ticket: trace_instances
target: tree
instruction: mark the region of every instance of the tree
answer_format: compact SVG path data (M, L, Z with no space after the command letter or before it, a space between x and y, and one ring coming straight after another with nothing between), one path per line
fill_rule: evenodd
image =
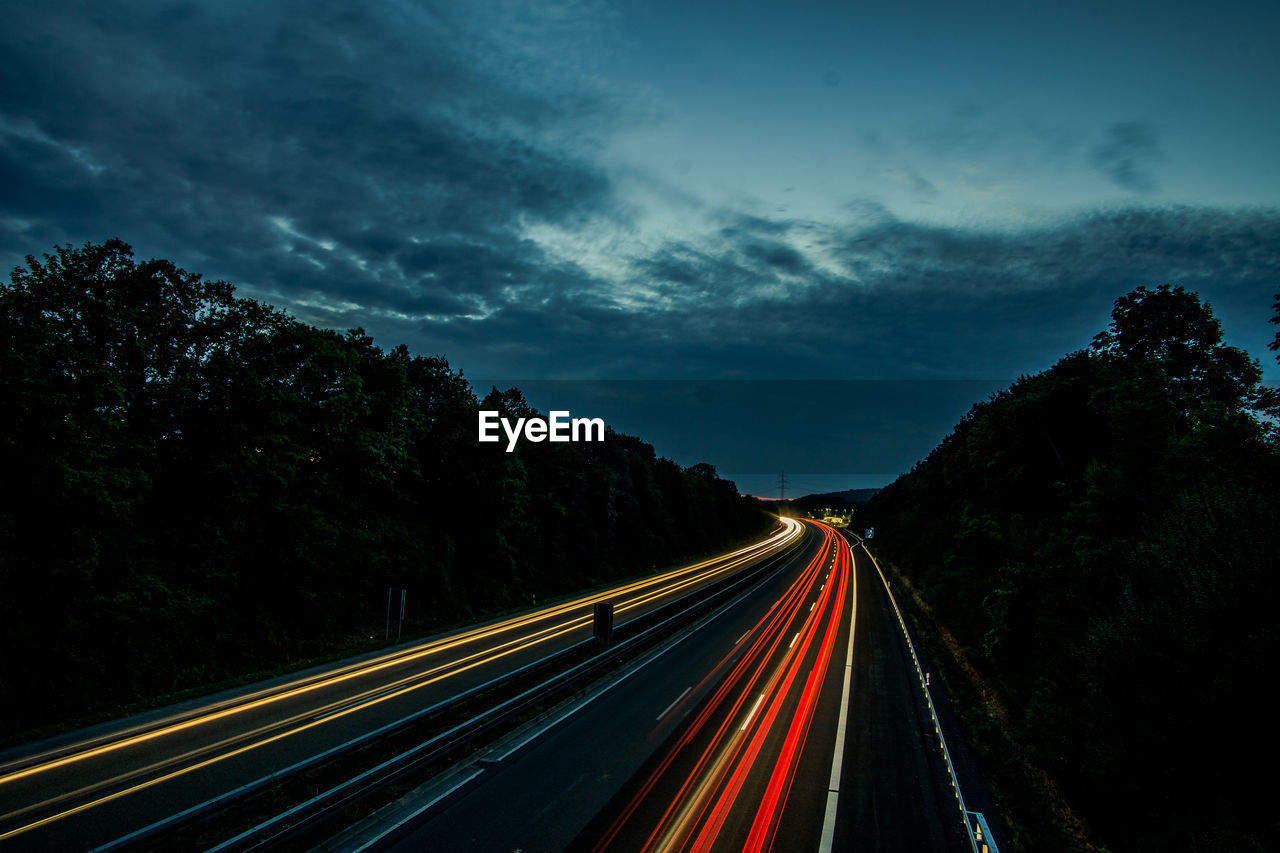
M926 460L878 494L863 510L863 523L877 527L878 551L901 569L999 692L1018 740L1112 849L1275 849L1280 841L1248 767L1273 762L1275 747L1256 745L1256 673L1273 670L1280 653L1280 623L1272 606L1280 579L1280 448L1256 414L1261 395L1259 366L1242 351L1223 344L1221 325L1197 295L1168 285L1134 290L1117 300L1111 323L1087 352L1076 353L976 405ZM1026 846L1058 849L1053 838Z
M1268 345L1269 349L1277 353L1277 361L1280 361L1280 331L1277 331L1275 337ZM1276 313L1269 321L1273 324L1280 324L1280 294L1275 294L1276 301L1273 306Z
M0 289L0 463L7 485L0 498L0 696L26 696L22 703L0 703L0 726L16 728L339 649L380 623L386 587L409 587L417 630L640 571L705 552L760 530L768 520L732 494L682 472L639 439L610 432L605 444L520 443L515 452L475 441L478 404L470 385L442 358L413 357L403 345L385 353L361 328L342 333L316 328L163 260L135 261L129 245L115 240L30 259ZM511 418L535 414L520 392L493 390L484 403ZM673 506L696 507L696 521L676 517Z
M1207 303L1202 303L1198 294L1165 284L1152 291L1142 286L1116 300L1109 329L1096 335L1092 347L1095 352L1117 356L1160 371L1167 380L1178 408L1189 414L1205 404L1214 403L1235 407L1247 400L1252 401L1261 375L1261 367L1242 350L1224 344L1221 326Z

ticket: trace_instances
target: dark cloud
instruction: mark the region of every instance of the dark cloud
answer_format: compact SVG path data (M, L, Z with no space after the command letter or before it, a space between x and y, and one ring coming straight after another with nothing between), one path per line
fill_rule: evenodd
M711 282L726 275L735 276L742 274L740 267L726 265L722 260L698 251L687 245L676 244L667 246L651 256L637 259L634 266L638 274L654 282L674 284L688 291L702 292L710 289Z
M718 306L740 306L794 286L797 280L813 273L810 262L802 252L784 241L760 234L785 233L792 228L790 224L776 228L722 228L717 238L703 246L687 242L671 243L650 255L632 260L635 280L655 288L667 302L656 307L663 310L675 307L692 311ZM598 289L607 293L608 287Z
M1138 193L1149 193L1156 189L1156 181L1150 170L1150 162L1160 156L1160 149L1155 131L1150 125L1142 122L1125 122L1111 125L1108 129L1104 140L1093 148L1090 155L1092 164L1120 187Z
M399 6L293 2L172 6L162 14L144 5L47 3L14 8L0 37L0 252L9 264L58 244L122 236L144 256L158 255L238 285L319 325L368 328L384 346L405 342L418 352L447 355L471 374L606 377L847 377L1004 378L1046 366L1105 326L1113 299L1135 286L1174 282L1204 292L1242 344L1259 354L1273 331L1266 323L1280 268L1280 214L1270 209L1126 208L1016 229L976 229L903 222L875 201L850 202L844 222L817 223L730 209L717 211L671 187L667 202L711 219L710 229L653 245L593 238L626 230L630 213L596 155L624 107L570 70L524 56L521 45L541 43L514 5ZM1150 127L1115 125L1095 153L1095 165L1130 190L1152 185L1147 168L1157 144ZM1008 122L983 107L956 111L932 142L972 151L1008 139ZM1060 153L1073 145L1072 137L1030 127L1017 131ZM555 251L555 233L613 251ZM901 176L926 196L932 184L906 168ZM536 243L531 227L554 234Z
M810 270L806 260L798 251L782 243L758 241L742 245L742 251L745 256L774 270L794 276L800 275Z
M560 274L583 276L568 286L505 305L485 319L384 327L389 340L408 340L422 350L446 352L473 374L520 377L751 378L803 376L840 378L1005 379L1047 367L1067 352L1084 347L1108 322L1113 300L1136 286L1172 282L1197 290L1212 302L1232 342L1265 357L1272 297L1280 285L1280 210L1226 211L1196 208L1126 208L1015 230L965 230L900 222L885 215L830 229L814 251L790 248L805 266L803 276L754 258L768 245L757 233L720 231L705 242L676 242L632 261L632 280L659 295L635 307L617 302L613 285L567 269ZM773 231L792 233L802 225L786 221Z
M619 217L610 180L593 162L593 140L613 119L614 107L589 86L558 79L550 63L512 69L519 52L503 45L501 9L471 17L458 7L397 7L287 1L247 5L177 5L158 11L149 4L18 4L0 37L0 173L7 179L0 203L0 246L9 262L57 244L122 236L144 254L158 254L246 285L250 293L293 303L350 302L402 312L470 311L501 289L531 285L547 272L541 251L521 235L529 223L574 228L597 217Z
M785 235L794 228L795 224L788 220L782 219L774 220L738 211L720 211L719 218L727 223L721 230L722 236L731 237L741 234L777 236Z

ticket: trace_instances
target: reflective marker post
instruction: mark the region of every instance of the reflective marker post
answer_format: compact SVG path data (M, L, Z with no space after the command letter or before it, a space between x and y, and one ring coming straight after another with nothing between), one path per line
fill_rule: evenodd
M386 624L385 640L389 642L390 628L390 623L392 620L394 593L399 591L399 617L397 633L397 643L400 639L406 610L407 588L400 588L398 589L389 587L387 599Z

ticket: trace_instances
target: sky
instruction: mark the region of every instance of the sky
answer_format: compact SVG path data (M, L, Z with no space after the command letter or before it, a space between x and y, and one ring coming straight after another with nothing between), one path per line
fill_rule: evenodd
M380 345L445 357L466 375L506 384L555 379L613 383L612 392L587 399L613 425L649 424L641 436L684 465L708 460L749 492L764 493L782 470L818 489L882 484L928 452L972 402L1019 375L1043 370L1106 327L1114 299L1139 285L1182 284L1210 301L1231 342L1259 358L1270 381L1280 373L1267 345L1280 277L1280 52L1280 4L1256 2L975 3L647 0L144 3L7 2L0 46L0 264L7 270L58 245L123 238L140 258L164 257L325 328L365 328ZM708 383L762 414L728 429L708 408L606 406L621 388L654 390L642 381ZM802 403L775 380L853 382ZM849 423L848 438L806 439L806 424ZM752 427L782 407L798 420L788 429ZM555 384L544 384L541 407L559 407Z

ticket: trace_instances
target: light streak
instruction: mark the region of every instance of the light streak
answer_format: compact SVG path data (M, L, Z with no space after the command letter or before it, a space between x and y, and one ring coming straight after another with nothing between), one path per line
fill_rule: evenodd
M829 525L816 524L825 533L823 543L811 561L752 630L758 636L596 844L596 851L607 849L644 806L647 814L662 811L655 824L646 822L647 837L640 849L710 851L739 846L737 841L722 837L730 815L743 808L750 819L744 849L765 850L773 844L813 721L841 626L850 580L848 547ZM691 767L680 780L675 794L663 803L644 804L657 795L659 782L674 770L676 760ZM759 801L742 802L748 779L761 771L766 775ZM831 568L807 611L801 610L828 564ZM787 624L802 622L784 649ZM745 717L741 716L750 697L755 697ZM727 666L728 656L715 669L716 673ZM711 730L713 717L721 721Z
M760 851L771 847L810 727L838 633L844 598L843 590L835 598L833 612L828 620L817 663L810 671L803 690L799 707L793 716L780 754L775 763L760 806L757 810L744 851ZM847 572L840 577L842 585Z
M761 693L740 727L739 731L745 731L759 707L763 702L765 698L765 694Z
M621 613L718 578L785 548L801 534L803 526L792 519L782 519L783 529L767 539L708 560L487 625L333 670L323 675L300 679L117 733L109 743L85 741L68 753L65 748L23 760L21 768L0 776L0 786L156 740L340 684L553 619L598 601L633 596L616 607ZM196 762L0 834L0 841L18 835L324 724L579 630L591 622L590 615L577 615L410 675L267 724L14 810L0 817L7 820L79 797L89 796L116 785L125 785L149 773L159 773L184 762ZM229 746L235 749L204 758Z
M692 690L692 686L689 686L659 714L655 721L660 720L668 713Z
M780 641L779 628L792 618L794 608L812 586L811 576L821 564L824 555L820 550L780 598L748 633L757 635L747 652L735 662L731 661L734 650L708 675L709 679L723 668L731 666L731 671L720 683L710 698L656 767L595 846L595 850L600 851L608 848L683 750L694 741L754 664L756 668L712 738L713 744L722 740L729 722L739 713L744 700L760 677L759 661L772 655ZM712 748L699 755L695 769L685 779L678 793L661 817L645 845L646 850L653 846L656 838L670 822L680 823L680 805L702 771L711 762Z

